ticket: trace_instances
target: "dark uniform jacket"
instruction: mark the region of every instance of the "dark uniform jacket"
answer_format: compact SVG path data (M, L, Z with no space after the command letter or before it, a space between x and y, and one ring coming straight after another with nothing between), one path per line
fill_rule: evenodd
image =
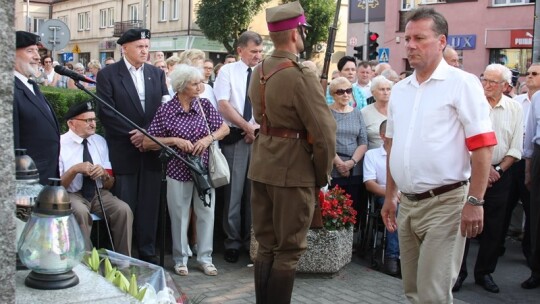
M100 71L97 76L97 95L139 126L145 129L149 126L157 110L161 104L162 96L168 95L165 76L163 71L149 64L144 64L145 98L145 110L143 111L136 87L124 61L120 60ZM105 130L105 136L109 149L110 158L115 174L134 174L138 172L142 157L147 165L146 170L160 171L158 151L140 152L131 142L129 132L134 129L125 122L108 108L101 105L98 108L98 116Z
M332 168L332 162L335 155L335 145L336 123L326 103L322 88L315 74L306 67L298 63L295 55L284 51L274 51L271 57L264 60L264 73L268 74L279 64L285 61L294 61L294 66L282 70L273 75L267 82L265 91L266 101L266 114L269 127L284 128L296 130L306 130L313 137L313 143L308 143L307 139L293 139L264 135L259 133L252 146L252 153L248 176L252 180L271 185L285 187L322 187L328 183L328 175ZM261 124L262 120L260 89L260 75L261 63L254 70L250 84L249 93L253 108L254 117L257 123Z
M22 148L27 149L27 153L34 161L38 170L41 184L47 185L48 178L53 177L59 177L58 167L60 146L60 135L58 123L56 116L49 103L47 103L51 111L50 115L41 105L41 100L19 79L15 77L13 112L13 120L14 142L15 148Z

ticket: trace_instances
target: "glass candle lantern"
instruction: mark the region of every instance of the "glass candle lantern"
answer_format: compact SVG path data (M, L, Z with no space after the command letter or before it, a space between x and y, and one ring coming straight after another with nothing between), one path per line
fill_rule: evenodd
M85 243L80 228L73 215L67 191L60 185L60 179L49 178L50 184L42 189L38 196L30 218L26 224L18 243L18 254L20 259L25 266L32 270L24 282L28 287L40 289L62 289L77 285L80 281L72 269L81 261L85 248Z

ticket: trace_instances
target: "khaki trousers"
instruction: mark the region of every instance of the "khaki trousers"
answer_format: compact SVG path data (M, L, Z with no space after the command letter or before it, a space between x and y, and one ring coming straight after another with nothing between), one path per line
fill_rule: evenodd
M110 228L116 252L123 254L127 256L131 256L132 231L133 223L133 214L128 204L111 194L111 192L105 189L101 189L101 194L104 208ZM90 203L82 196L80 192L69 193L70 201L71 202L75 217L80 227L86 243L86 249L91 251L91 244L90 237L92 225L92 219L90 214L93 213L103 218L103 213L96 195Z
M405 295L411 303L453 303L453 298L451 290L458 275L463 255L466 238L461 236L460 228L461 220L461 213L468 191L468 184L438 196L418 201L412 201L402 195L397 221L403 282Z
M273 269L282 270L295 270L301 255L307 248L307 235L313 214L316 200L316 188L298 188L273 186L253 181L251 195L253 227L256 239L259 245L258 249L257 260L263 262L273 262Z

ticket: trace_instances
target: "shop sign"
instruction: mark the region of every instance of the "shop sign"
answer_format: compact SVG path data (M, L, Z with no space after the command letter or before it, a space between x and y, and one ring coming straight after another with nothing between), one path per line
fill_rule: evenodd
M511 40L510 44L511 48L532 48L533 42L533 30L511 30Z
M476 35L448 35L447 44L453 47L454 49L459 50L471 50L476 48Z

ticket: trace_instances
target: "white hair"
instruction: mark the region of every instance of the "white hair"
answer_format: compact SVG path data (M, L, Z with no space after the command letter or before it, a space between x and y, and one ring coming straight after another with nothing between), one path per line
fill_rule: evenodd
M200 69L186 64L178 64L173 71L170 76L171 80L171 86L175 92L182 92L187 86L191 81L203 81L203 75Z
M385 76L380 75L375 77L371 80L371 84L370 88L371 92L373 92L377 89L378 89L380 85L387 84L392 88L393 82L387 79Z
M486 67L485 72L489 71L498 72L500 73L503 78L503 80L507 82L510 85L512 85L512 73L509 68L501 64L491 64Z

